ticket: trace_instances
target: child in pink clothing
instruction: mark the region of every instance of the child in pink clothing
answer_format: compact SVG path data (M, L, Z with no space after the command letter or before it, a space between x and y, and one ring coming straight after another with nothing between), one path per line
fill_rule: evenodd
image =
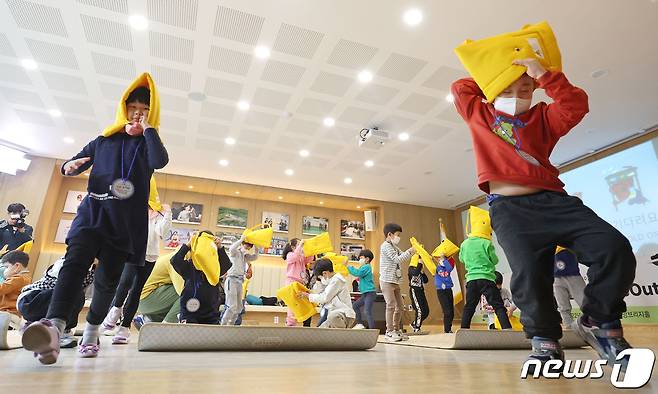
M287 261L286 274L286 285L296 282L300 283L307 287L309 286L310 276L306 265L313 261L313 257L304 257L303 248L304 241L297 238L293 238L286 245L283 251L282 258ZM293 314L289 309L287 313L286 324L288 326L296 326L297 322ZM304 326L310 327L311 319L310 317L308 320L304 322Z

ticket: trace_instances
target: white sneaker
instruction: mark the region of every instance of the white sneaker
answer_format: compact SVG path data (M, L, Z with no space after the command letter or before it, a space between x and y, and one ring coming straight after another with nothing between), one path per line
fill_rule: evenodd
M402 341L407 341L409 340L409 336L401 330L397 330L397 333L399 337L400 337Z
M124 327L120 327L115 334L112 339L112 344L115 345L128 344L130 340L130 333L131 335L130 329Z
M365 329L365 326L362 324L357 324L353 327L351 328L355 329Z
M385 335L385 340L389 342L400 342L402 339L398 332L394 331L387 331Z

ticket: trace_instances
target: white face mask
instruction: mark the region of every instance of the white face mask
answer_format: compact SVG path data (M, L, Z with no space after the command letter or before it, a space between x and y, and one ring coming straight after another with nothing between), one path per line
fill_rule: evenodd
M364 264L366 263L366 259L365 258L361 258L360 260L359 258L359 262L360 264Z
M394 236L391 240L392 243L396 245L398 245L400 241L400 236L396 236L398 235Z
M509 98L497 97L494 101L494 108L498 111L503 112L507 114L515 116L529 110L531 106L532 100L528 99L514 98Z

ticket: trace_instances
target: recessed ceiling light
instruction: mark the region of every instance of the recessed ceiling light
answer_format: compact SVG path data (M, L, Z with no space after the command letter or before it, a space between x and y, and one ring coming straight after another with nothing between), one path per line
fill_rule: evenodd
M61 111L57 109L50 109L48 112L51 116L56 117L61 117L62 115Z
M410 137L408 133L404 132L403 132L399 134L398 135L398 139L401 141L405 141L409 140Z
M229 164L228 160L222 159L220 160L219 161L219 165L225 167L229 165Z
M236 141L233 137L229 137L225 138L225 143L228 145L233 145L237 142Z
M403 186L399 187L398 186L398 190L402 191L400 190L406 190L406 187L401 187Z
M148 27L148 21L144 16L140 15L131 15L129 18L129 22L132 28L136 30L146 30Z
M72 144L76 141L71 137L64 137L63 139L63 143L64 142L68 144Z
M308 150L304 149L303 149L299 151L299 155L302 157L308 157L310 153Z
M249 110L250 106L250 104L248 101L242 100L237 103L238 108L243 111L245 111Z
M357 209L361 209L361 206L357 205L356 207Z
M290 169L286 169L285 172L286 175L290 176L294 175L294 170Z
M448 102L453 103L455 98L454 97L451 92L450 94L446 95L445 100Z
M358 75L358 80L363 83L367 83L372 81L373 79L373 75L370 71L366 70L362 70Z
M330 117L325 117L323 121L324 126L328 127L332 127L335 125L335 121L334 119Z
M403 16L403 19L406 24L410 26L415 26L422 22L423 16L422 12L418 9L414 8L406 11Z
M21 63L24 68L30 70L34 70L38 68L38 66L36 62L34 60L30 59L24 59L20 61L22 62Z
M325 203L322 201L320 201L319 204L322 205Z
M591 77L597 79L595 78L600 78L606 76L609 72L609 70L607 69L599 69L597 70L596 70L591 73Z
M192 92L188 93L188 98L193 101L200 102L204 101L206 100L206 96L204 93L200 92Z
M352 178L348 177L344 178L344 183L347 184L351 184L353 182Z
M233 192L237 195L238 195L241 193L238 191Z
M269 48L265 46L257 46L254 50L254 52L255 56L261 59L266 59L270 57L271 53Z
M370 160L368 160L364 162L364 165L367 167L373 167L374 165L374 161Z
M192 185L188 185L188 189L193 189L194 187Z
M425 170L424 175L431 175L432 173L432 171L426 171Z
M278 196L278 199L281 200L284 198L282 196Z
M455 195L453 194L447 194L447 197L452 197Z

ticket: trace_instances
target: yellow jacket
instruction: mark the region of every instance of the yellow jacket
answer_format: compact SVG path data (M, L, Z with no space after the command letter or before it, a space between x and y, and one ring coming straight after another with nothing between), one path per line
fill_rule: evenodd
M140 296L140 300L146 298L155 290L161 286L173 284L175 291L180 295L182 292L184 285L184 279L175 271L170 262L171 258L176 252L161 256L156 260L156 262L152 272L145 285Z

